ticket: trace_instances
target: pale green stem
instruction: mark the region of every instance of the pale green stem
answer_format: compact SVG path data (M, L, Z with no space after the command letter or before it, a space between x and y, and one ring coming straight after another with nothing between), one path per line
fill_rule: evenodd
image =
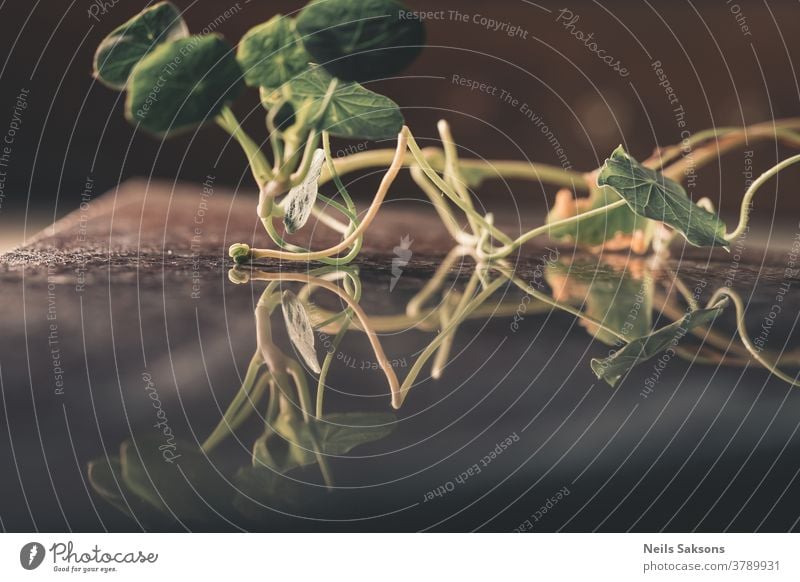
M345 335L353 318L354 314L352 310L346 310L344 313L345 320L342 324L339 330L332 340L330 348L323 361L317 387L315 416L320 419L323 414L324 395L326 384L326 380L330 366L341 342Z
M300 165L296 171L291 175L290 184L293 187L301 183L305 178L308 173L315 150L319 140L319 134L313 129L308 136Z
M523 179L542 182L580 190L588 190L589 187L581 173L564 169L560 167L513 160L486 160L469 159L459 161L463 171L481 172L483 178ZM376 167L383 167L389 164L393 157L393 151L389 149L379 149L354 154L339 158L335 162L338 173L344 175L354 171ZM436 171L444 171L444 158L442 150L437 148L424 148L423 154ZM415 162L415 157L409 153L404 159L404 166L412 166ZM320 180L324 182L331 179L330 174L324 173Z
M485 259L490 260L498 259L506 257L527 242L539 236L547 234L553 229L568 225L576 224L588 218L605 214L614 209L628 204L625 200L621 199L610 204L560 220L549 223L540 227L535 228L519 237L514 241L506 245L495 252L479 256Z
M462 313L467 307L471 298L474 296L480 279L479 273L480 269L476 268L464 289L462 295L453 312L448 316L444 310L445 316L442 321L443 327L447 327L450 321L456 320L457 322L448 335L442 342L433 363L431 373L432 378L436 379L440 378L443 368L447 364L455 335L460 324L458 321Z
M246 375L237 393L221 419L215 428L203 443L201 447L204 452L208 452L214 448L217 444L235 428L233 419L239 416L240 411L246 402L251 401L250 397L257 379L259 370L264 363L260 350L257 350L253 356L247 370Z
M751 202L755 194L762 185L782 170L800 161L800 153L784 160L771 168L759 176L750 186L745 193L741 206L739 223L735 230L725 236L726 241L732 241L743 234L746 230L749 221L749 217L752 209Z
M464 203L470 210L474 211L474 206L470 194L464 186L464 182L460 172L458 151L448 123L444 120L440 120L437 125L438 130L441 138L445 157L445 162L444 179L453 186L454 189ZM480 227L472 216L468 213L467 218L473 234L477 234Z
M457 221L447 204L443 199L441 193L428 179L426 175L418 165L413 165L410 169L410 175L414 181L429 198L445 227L456 242L460 244L470 244L474 241L475 237L463 231Z
M717 303L720 296L728 296L733 302L736 310L737 330L740 337L743 343L753 357L765 368L772 374L794 387L800 387L800 382L778 369L777 364L769 362L762 356L761 352L751 341L746 328L745 315L745 308L741 297L734 291L728 288L724 288L717 291L710 299L708 305L712 306Z
M406 314L410 317L416 317L420 315L421 311L425 304L432 295L441 288L451 268L456 260L466 255L467 251L465 248L458 246L450 250L442 261L434 274L422 288L408 303L406 307Z
M506 282L504 278L498 278L479 294L470 302L459 316L453 318L448 326L439 333L434 339L420 354L401 385L397 400L393 405L394 409L399 409L408 392L413 385L417 377L426 363L434 354L440 345L455 328L475 309L487 299Z
M417 162L428 177L434 184L438 188L450 198L467 216L471 216L482 228L489 230L492 236L504 244L511 244L511 239L507 235L489 223L486 219L465 203L449 184L447 184L431 166L426 159L410 132L411 131L407 131L408 143L408 147L414 156Z
M225 107L217 118L217 123L231 135L241 146L246 156L255 180L260 189L275 176L272 172L266 159L258 145L251 139L241 127L233 112L229 107Z
M284 147L281 137L282 131L277 128L275 124L275 117L285 102L286 101L280 101L269 110L266 117L266 123L269 134L269 138L273 152L274 170L276 174L283 162Z
M334 246L324 250L313 252L302 252L298 253L269 249L248 249L248 255L251 259L264 258L271 258L298 261L310 261L330 257L352 247L357 240L369 226L377 214L388 191L402 166L402 156L405 151L407 143L407 128L405 126L398 136L398 141L395 159L386 171L372 202L359 225L348 234L344 239ZM233 246L228 253L236 252ZM233 245L240 248L243 245Z

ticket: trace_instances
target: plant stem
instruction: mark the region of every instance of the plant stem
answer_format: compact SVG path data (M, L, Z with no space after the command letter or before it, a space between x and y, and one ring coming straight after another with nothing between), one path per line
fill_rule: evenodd
M666 168L662 172L665 176L677 181L681 181L689 168L696 170L713 160L717 159L723 154L743 144L751 143L755 140L776 138L788 141L795 146L800 145L800 140L796 130L800 130L800 118L789 118L776 121L765 122L742 128L737 131L727 133L711 143L690 151L692 155L686 155Z
M448 326L444 328L424 350L420 354L400 387L398 397L392 404L395 409L399 409L420 372L427 361L436 351L439 346L458 325L475 309L486 300L507 281L503 278L498 278L467 304L463 311L451 320Z
M437 128L439 132L443 147L445 158L444 178L446 182L450 183L463 202L470 210L474 211L474 206L470 194L464 186L463 179L460 172L458 151L448 123L444 120L440 120L437 124ZM480 227L472 216L468 214L467 217L472 233L477 235Z
M322 364L317 386L316 405L315 414L317 418L321 418L323 414L324 393L326 385L325 381L331 364L338 348L348 329L353 317L353 311L349 309L345 311L345 319L331 343L330 349L327 352Z
M496 252L483 255L480 257L489 260L494 260L506 257L517 249L523 244L539 236L549 233L552 229L561 227L567 225L576 224L588 218L605 214L616 208L626 205L627 203L623 198L610 204L591 210L535 228L519 237L514 241L504 246Z
M432 277L426 283L422 288L408 303L406 307L406 314L410 317L416 317L420 315L422 308L430 297L441 288L451 268L457 259L467 255L467 249L457 246L450 250L441 263Z
M725 235L726 241L732 241L743 234L747 230L747 226L752 209L751 202L755 194L764 183L784 169L800 161L800 153L784 160L763 173L752 183L745 193L741 206L739 223L735 230Z
M253 390L260 369L264 362L259 350L256 351L252 358L241 386L221 419L215 428L200 447L204 452L208 453L226 436L235 428L233 420L239 416L240 410L245 403L249 401L254 405L256 404L250 399L250 395ZM245 419L241 418L239 422Z
M394 161L387 170L383 178L373 201L360 224L346 237L338 244L321 251L297 253L268 249L251 249L250 256L255 259L262 258L274 258L292 261L311 261L329 257L350 247L365 231L375 217L390 187L397 175L402 165L402 156L407 143L405 130L398 135L398 144Z
M319 140L319 135L315 130L311 130L306 141L301 163L296 171L290 176L290 185L293 187L301 183L305 178L308 173L313 155Z
M777 363L770 363L761 355L760 351L752 343L747 332L745 318L745 308L741 298L736 292L729 288L723 288L714 293L709 301L708 306L714 305L722 295L728 297L733 301L736 310L737 330L743 343L750 353L760 364L774 375L794 387L800 387L800 382L795 378L789 376L777 368Z
M555 166L512 160L490 160L467 159L459 161L463 171L480 172L482 179L502 178L507 179L522 179L542 182L580 190L589 190L581 173ZM375 167L383 167L391 163L394 153L392 149L378 149L349 155L335 160L336 169L341 176L354 171ZM444 171L444 155L442 149L425 147L422 151L426 158L436 171ZM416 159L410 153L404 157L403 166L412 166ZM331 179L330 173L323 173L320 181L324 182Z
M387 358L377 335L369 324L369 319L359 304L337 286L323 279L300 273L270 273L258 271L252 274L252 278L256 280L277 281L292 281L310 284L329 290L345 301L355 314L363 331L367 336L377 360L387 379L394 403L400 388L399 382L390 362Z
M480 269L476 268L469 280L463 291L460 299L451 313L448 314L444 304L442 307L442 321L443 327L447 327L451 321L456 320L456 323L446 338L442 341L433 363L431 371L431 376L434 380L440 378L443 370L448 361L454 338L460 324L464 320L459 321L463 312L469 304L470 299L474 296L476 290L480 279Z
M481 215L474 210L469 204L465 203L449 184L447 184L431 166L423 154L410 132L405 128L408 139L408 147L417 162L433 184L449 197L468 217L472 217L479 226L489 231L493 237L505 244L511 244L511 239L507 235L492 225Z
M274 177L272 172L266 159L258 145L251 139L241 127L232 110L226 106L217 118L217 123L235 139L241 146L246 156L255 180L260 189Z
M416 164L410 167L410 174L413 180L428 197L447 230L457 243L467 245L474 244L475 236L467 233L463 231L449 207L447 203L443 199L441 192L431 183L421 168Z

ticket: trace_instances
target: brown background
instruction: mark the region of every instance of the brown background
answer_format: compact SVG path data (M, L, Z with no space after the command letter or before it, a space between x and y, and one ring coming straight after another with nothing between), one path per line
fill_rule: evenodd
M738 125L798 114L800 93L794 63L799 56L800 9L795 1L741 2L741 10L752 35L744 35L726 1L597 2L539 3L550 12L523 1L410 1L409 6L434 10L457 9L471 17L477 13L527 29L527 39L489 31L476 24L449 20L428 22L428 47L403 77L374 83L371 87L389 95L402 106L408 123L417 136L434 136L436 119L447 116L461 145L478 156L522 158L557 163L552 146L518 110L494 97L452 84L453 73L502 87L540 114L563 145L572 165L580 170L593 168L621 141L638 157L648 154L656 143L674 143L681 138L670 106L649 64L660 59L686 113L687 126L694 131L715 125ZM213 173L220 184L250 186L241 152L232 148L218 156L227 138L217 127L162 143L134 133L123 117L121 97L91 80L91 57L96 44L109 31L147 3L121 0L95 22L86 14L91 2L80 0L71 5L65 2L6 2L0 10L0 37L6 45L4 64L0 74L0 130L4 131L19 89L30 88L30 104L14 146L0 221L6 231L26 207L51 218L76 208L87 174L95 178L96 194L129 177L149 175L198 181ZM279 11L287 13L302 7L303 2L240 0L236 12L218 29L233 43L249 28ZM724 211L734 211L743 188L741 153L731 153L726 160L722 190L718 188L719 168L711 168L703 173L703 193L719 201ZM622 61L632 74L623 80L554 20L557 11L565 6L581 16L576 28L594 33L597 44ZM178 0L192 29L197 32L237 3L233 2ZM253 91L239 99L236 108L253 135L263 139L263 118ZM800 210L793 174L788 174L778 198L778 210ZM772 143L756 149L755 170L767 168L780 154ZM770 220L776 211L768 195L757 205L762 219ZM544 207L546 198L538 188L533 198ZM513 190L518 198L526 197L525 187Z

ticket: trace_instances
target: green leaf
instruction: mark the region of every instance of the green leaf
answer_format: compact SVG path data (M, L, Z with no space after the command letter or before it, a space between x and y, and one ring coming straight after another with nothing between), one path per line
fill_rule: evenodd
M577 244L593 247L599 246L616 237L632 235L636 230L646 230L650 221L646 218L637 215L627 206L622 206L611 210L600 216L590 217L578 222L563 225L550 230L549 235L551 239L559 241L573 241ZM580 204L579 212L585 212L611 204L621 198L614 190L608 187L594 187L591 191L586 202ZM562 209L556 206L548 215L546 220L547 224L570 217L560 214Z
M393 75L403 69L416 58L425 42L425 31L421 20L400 2L393 0L314 0L307 5L297 18L297 29L302 37L307 51L333 75L347 81L367 81Z
M298 467L310 465L317 462L316 452L328 456L340 456L345 455L358 446L379 440L389 435L396 427L394 415L387 413L339 413L325 416L321 419L312 418L307 422L291 414L281 414L256 442L253 451L255 466L263 465L281 473L286 473Z
M310 319L304 305L292 292L287 290L283 293L281 303L283 314L289 337L296 350L311 370L317 374L321 371L314 345L314 334Z
M227 43L218 35L205 35L181 39L162 45L139 62L134 68L130 79L126 104L126 116L130 122L156 134L164 135L182 131L212 120L220 113L227 103L234 99L242 88L241 71Z
M135 65L160 44L188 36L189 32L178 8L170 2L159 2L143 11L112 31L99 45L94 56L94 76L107 86L119 90L124 88Z
M301 183L290 190L281 202L284 213L283 222L288 233L294 233L306 224L310 216L318 195L318 182L325 160L324 149L317 149L314 153L306 176Z
M306 51L295 30L294 20L278 14L268 21L249 30L242 38L238 47L237 58L244 72L245 81L249 86L277 89L307 68L312 58Z
M710 324L722 311L729 304L726 299L715 307L695 310L686 314L679 320L658 330L650 335L634 340L611 356L601 359L591 359L591 367L599 379L603 379L613 387L621 377L635 366L674 346L692 329L696 327Z
M379 440L389 435L396 426L396 419L394 415L389 413L334 413L314 422L314 428L324 454L338 456L345 455L358 446Z
M691 201L681 185L656 171L645 167L632 158L619 146L606 161L599 174L598 186L608 186L624 198L630 207L637 215L663 222L681 233L690 244L697 246L721 246L727 249L730 245L725 239L726 225L714 214L698 206Z
M322 67L314 66L290 81L287 86L291 101L295 107L295 113L298 118L305 117L299 114L302 108L313 117L322 106L328 101L319 118L314 120L316 127L338 137L378 140L394 138L402 128L404 120L399 108L395 102L388 98L368 90L356 82L343 82L330 76Z

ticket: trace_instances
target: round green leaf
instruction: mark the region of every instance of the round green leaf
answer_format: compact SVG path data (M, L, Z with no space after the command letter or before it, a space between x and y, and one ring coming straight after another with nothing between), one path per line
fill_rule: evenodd
M356 82L344 82L332 77L320 66L315 66L291 80L288 84L288 91L297 114L305 108L309 108L316 127L338 137L378 140L395 137L402 128L404 120L397 104L389 98L368 90ZM321 113L316 113L327 100L327 105Z
M244 72L245 81L249 86L276 89L304 70L311 60L296 32L294 23L291 19L278 14L268 21L249 30L240 41L237 52L237 58Z
M160 2L148 8L115 29L99 44L94 56L94 76L107 86L119 90L124 88L135 65L143 58L161 44L180 38L188 37L189 32L178 8L170 2Z
M180 39L161 46L146 57L134 68L130 80L126 105L126 116L130 122L156 134L172 133L194 127L214 118L242 89L241 70L228 44L217 34Z
M297 18L297 30L302 36L307 52L333 75L347 81L366 81L393 75L403 69L417 57L425 41L425 31L421 20L414 17L413 13L401 3L395 0L314 0L306 6Z

